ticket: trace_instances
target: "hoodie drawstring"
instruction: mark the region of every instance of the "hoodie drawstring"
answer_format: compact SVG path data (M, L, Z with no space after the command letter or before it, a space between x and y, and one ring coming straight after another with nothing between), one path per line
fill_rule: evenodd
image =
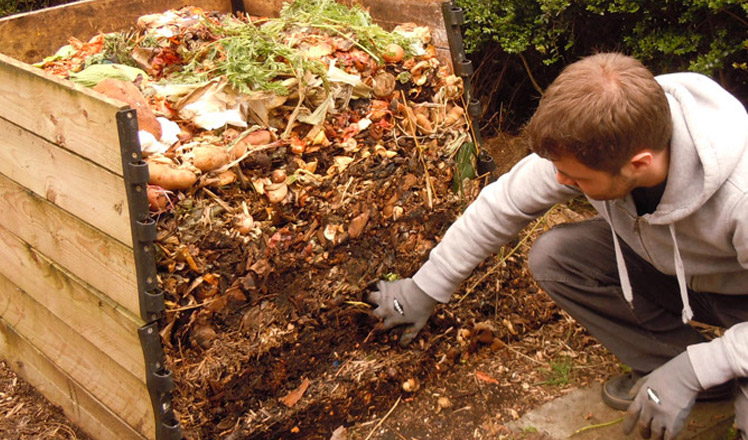
M682 318L684 323L688 323L693 317L693 312L690 305L685 277L685 272L684 267L680 253L675 231L675 227L673 223L669 224L669 228L673 242L674 250L674 259L676 274L680 290L681 297L683 304Z
M605 211L611 225L611 229L613 240L616 260L617 268L619 274L619 278L624 297L633 310L633 293L628 273L617 235L612 225L612 219L608 202L604 202Z
M685 276L685 272L676 237L674 224L670 223L669 230L673 241L674 251L674 259L676 274L683 306L682 315L682 319L684 323L688 323L693 317L693 312L690 305ZM628 272L626 267L624 258L617 235L612 225L612 219L607 201L604 205L607 216L611 224L611 228L618 272L623 295L633 310L633 293Z

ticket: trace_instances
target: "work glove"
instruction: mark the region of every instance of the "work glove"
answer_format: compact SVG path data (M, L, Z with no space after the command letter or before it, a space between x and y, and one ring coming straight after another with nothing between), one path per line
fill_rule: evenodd
M404 330L400 339L401 346L407 346L424 326L434 310L437 301L431 297L418 287L412 279L406 278L391 282L379 281L376 286L377 290L370 292L369 301L377 305L373 312L378 317L383 320L384 329L387 330L400 325L408 325Z
M748 440L748 378L741 378L739 381L739 387L735 401L735 423L741 434L743 440Z
M623 432L628 435L638 424L640 436L645 439L668 440L674 439L682 428L695 402L698 393L702 388L697 378L687 352L683 352L649 374L638 391L633 402L629 407L623 425Z

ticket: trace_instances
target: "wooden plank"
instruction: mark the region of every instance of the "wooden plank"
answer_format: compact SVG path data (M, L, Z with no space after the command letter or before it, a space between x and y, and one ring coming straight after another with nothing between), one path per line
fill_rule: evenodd
M124 369L86 340L74 330L4 276L0 275L0 317L48 358L63 371L137 431L145 435L154 432L155 422L149 394L142 381Z
M0 173L0 212L4 213L0 218L0 225L45 255L50 259L136 315L140 315L136 271L132 249L22 187Z
M110 99L90 90L0 54L0 117L26 129L35 134L85 157L117 174L122 175L121 155L116 120L116 111L129 107L121 102Z
M24 291L93 345L139 379L145 383L145 361L137 332L145 323L138 317L121 309L119 305L79 282L29 245L10 233L0 226L0 272L11 282Z
M405 23L414 23L421 26L426 26L431 29L432 41L437 48L449 48L441 7L442 0L364 0L359 2L355 0L340 0L345 4L353 4L360 3L368 10L373 20L387 30L392 30L395 26Z
M163 12L169 9L190 5L199 6L206 10L230 11L231 5L230 0L88 0L8 17L0 21L0 39L3 43L0 51L18 60L28 63L38 62L45 57L54 54L61 46L66 45L70 36L86 41L96 34L130 29L136 25L137 18L145 14Z
M94 397L82 386L63 372L59 368L5 322L0 318L0 358L4 358L12 369L41 393L52 403L60 407L69 419L95 440L155 440L155 435L144 436L136 431Z
M132 240L127 198L123 178L105 169L0 118L0 133L4 133L0 140L0 173L104 232L128 246L132 246Z
M261 0L257 1L253 0L243 0L245 10L248 14L263 17L278 17L283 5L287 1L281 0Z

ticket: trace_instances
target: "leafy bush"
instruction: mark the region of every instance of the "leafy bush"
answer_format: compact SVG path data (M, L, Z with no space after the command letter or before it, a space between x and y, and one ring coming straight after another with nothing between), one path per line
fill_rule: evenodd
M465 10L466 22L462 27L466 51L473 61L493 63L500 57L502 63L521 63L522 69L515 69L510 73L522 72L535 82L535 90L519 91L520 95L536 94L556 76L561 67L595 51L617 50L637 57L657 74L688 70L703 73L716 79L746 103L748 97L748 1L743 0L455 0L455 4ZM496 98L477 96L485 103ZM484 88L495 93L499 87L494 86ZM490 79L476 74L480 82ZM495 76L496 68L488 69ZM519 92L512 89L511 94L515 95Z
M0 17L18 13L29 12L35 10L72 2L78 0L0 0Z

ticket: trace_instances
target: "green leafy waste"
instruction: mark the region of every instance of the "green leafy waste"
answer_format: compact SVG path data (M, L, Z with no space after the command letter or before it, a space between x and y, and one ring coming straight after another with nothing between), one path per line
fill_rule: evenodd
M466 179L470 180L476 177L476 169L477 151L475 143L471 142L465 142L459 148L455 157L455 172L453 177L452 188L453 192L463 195L463 184Z
M283 36L295 31L313 30L318 33L345 38L380 62L380 58L388 44L397 43L408 50L412 42L402 34L386 31L373 22L368 12L356 5L349 7L330 0L297 0L283 5L280 17L249 22L232 15L222 16L220 20L212 20L202 16L201 22L211 34L212 40L189 45L183 44L176 48L182 62L171 67L167 74L169 83L200 83L223 75L233 87L244 94L254 91L265 91L287 96L290 92L284 84L284 80L296 77L301 83L312 74L326 81L327 66L321 61L306 58L303 53L283 41ZM85 66L113 63L136 67L136 63L131 54L135 48L157 48L160 43L151 35L140 35L125 33L111 33L106 35L104 49L86 60ZM56 59L60 57L63 52L57 52Z

